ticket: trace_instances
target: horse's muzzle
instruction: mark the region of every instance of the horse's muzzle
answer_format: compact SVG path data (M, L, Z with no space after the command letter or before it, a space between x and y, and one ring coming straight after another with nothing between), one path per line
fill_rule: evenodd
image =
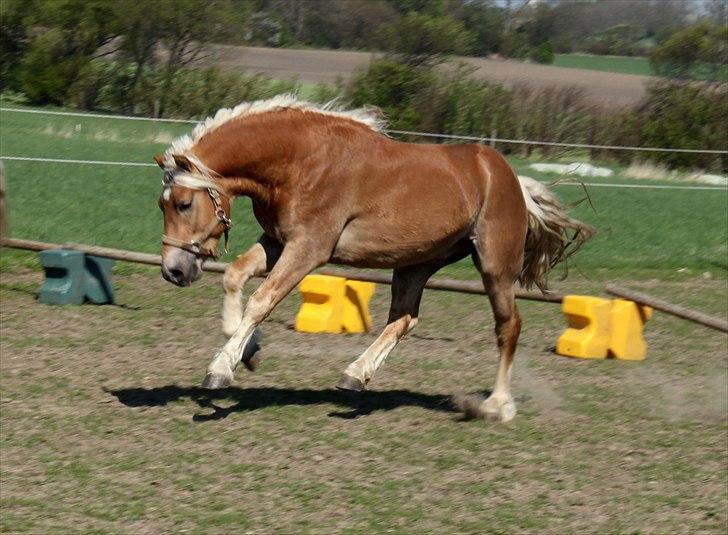
M191 285L191 283L199 279L202 273L201 264L195 256L184 251L177 250L167 258L163 260L162 267L162 277L166 280L178 286L183 287Z

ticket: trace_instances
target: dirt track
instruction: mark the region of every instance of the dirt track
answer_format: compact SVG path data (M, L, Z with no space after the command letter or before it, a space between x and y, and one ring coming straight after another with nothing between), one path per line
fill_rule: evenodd
M173 288L153 271L115 276L117 306L49 307L34 300L43 273L3 271L0 284L1 320L0 532L5 533L297 533L684 533L723 533L726 522L726 386L725 336L657 313L645 332L651 352L645 362L597 361L561 358L548 351L564 325L558 306L523 302L524 326L513 379L520 413L509 425L462 421L450 403L450 393L489 387L495 374L495 339L485 298L430 291L424 295L420 326L391 355L364 395L352 396L332 389L343 368L376 337L386 317L389 290L380 287L373 298L374 332L361 335L305 335L292 330L298 297L287 298L263 326L263 365L254 375L239 369L234 387L213 393L197 387L208 360L223 339L219 331L220 279L209 274L191 288ZM686 282L660 282L657 286L676 299L722 292L723 281L698 279ZM570 279L570 289L593 293L595 284ZM630 282L630 286L653 292L656 284Z
M355 69L366 66L376 55L366 52L319 50L302 50L228 46L215 47L205 62L228 69L242 69L285 79L296 79L302 82L315 83L333 83L340 79L348 79ZM637 103L645 92L645 84L651 77L530 64L512 61L477 58L459 58L477 69L474 73L475 77L509 85L524 83L540 86L560 85L579 86L596 102L610 107Z

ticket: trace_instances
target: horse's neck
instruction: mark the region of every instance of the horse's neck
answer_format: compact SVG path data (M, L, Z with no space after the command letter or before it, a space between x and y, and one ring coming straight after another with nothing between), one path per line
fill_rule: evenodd
M239 120L228 127L222 127L205 137L194 149L195 154L211 169L227 179L229 193L234 196L247 196L264 200L269 196L271 189L277 188L290 177L291 166L300 148L300 135L293 135L294 131L300 134L300 130L275 122L253 121L251 125Z

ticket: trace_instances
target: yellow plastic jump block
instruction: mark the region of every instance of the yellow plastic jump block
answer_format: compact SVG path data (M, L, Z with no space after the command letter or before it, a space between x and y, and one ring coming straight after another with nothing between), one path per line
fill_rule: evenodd
M299 286L303 301L302 305L296 317L295 327L299 332L316 333L366 332L371 328L372 320L369 311L369 301L375 290L375 283L352 281L337 277L313 274L304 278Z
M343 300L346 280L342 278L319 275L309 275L304 278L299 285L299 289L302 295L303 303L296 317L295 324L295 329L302 332L319 333L340 333L342 328Z
M376 286L374 283L350 280L346 280L345 299L344 299L342 315L342 326L343 330L349 333L357 333L368 332L372 326L372 319L369 310L369 302L375 290Z
M622 299L617 299L612 302L612 312L611 316L612 332L609 352L616 358L626 360L642 360L646 357L647 346L643 338L643 326L652 316L653 308L646 306L641 306L634 302Z
M641 360L645 358L647 348L642 335L644 324L652 315L651 307L640 306L633 302L620 299L612 300L587 296L565 296L562 309L567 319L569 326L558 340L556 350L561 355L583 358L605 358L609 356L625 360Z
M562 310L568 322L569 326L558 340L556 350L560 355L585 358L606 358L608 352L610 340L610 322L611 302L607 299L585 296L568 295L563 298Z

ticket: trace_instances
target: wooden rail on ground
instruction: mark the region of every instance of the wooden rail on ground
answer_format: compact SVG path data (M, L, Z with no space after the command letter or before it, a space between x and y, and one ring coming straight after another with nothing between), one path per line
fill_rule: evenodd
M645 305L652 307L657 310L677 316L723 332L728 332L728 323L725 319L717 318L695 310L673 304L646 294L614 285L608 285L606 288L607 293Z
M62 248L76 250L92 255L124 261L153 265L161 265L161 259L160 255L74 243L58 244L11 238L4 238L0 243L5 247L28 250L39 251ZM485 294L482 283L475 281L466 281L444 278L435 278L428 281L425 287L429 289L472 294ZM325 268L315 271L319 274L342 277L350 279L391 285L392 281L391 275L370 272L359 270ZM559 303L563 301L563 296L555 293L545 293L534 291L516 290L516 297L520 299L546 302ZM223 273L227 267L228 263L208 261L203 264L203 270L212 272Z

